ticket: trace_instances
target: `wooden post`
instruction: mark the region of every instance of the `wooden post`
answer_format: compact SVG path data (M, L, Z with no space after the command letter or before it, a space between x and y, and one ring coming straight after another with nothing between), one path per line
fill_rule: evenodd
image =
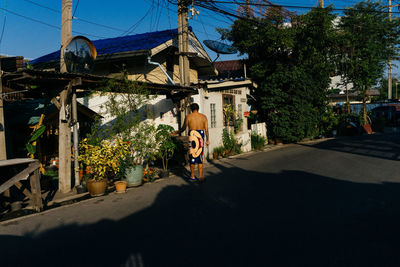
M40 171L39 168L34 171L33 172L30 176L31 193L32 197L31 201L34 208L37 212L41 211L43 207L43 205L41 197L40 175Z
M0 60L0 160L6 160L7 158L6 140L5 133L5 127L4 112L3 97L2 92L3 94L2 83L2 77L1 58ZM6 199L5 204L7 206L9 205L10 191L11 190L6 190L3 195Z
M61 108L59 112L59 190L63 193L68 193L71 189L71 145L70 113L70 101L69 94L70 84L68 88L64 88L60 94L60 100ZM62 0L62 19L61 40L60 73L66 73L67 69L64 60L63 53L67 42L72 36L72 0Z
M73 92L72 101L72 113L73 133L74 153L74 170L75 184L73 185L77 186L80 184L79 165L78 159L79 153L79 149L78 144L79 146L78 126L78 119L77 104L76 93L74 88Z
M5 160L7 159L6 146L5 127L4 113L3 104L3 97L2 92L3 94L2 83L2 76L1 63L1 59L0 62L0 160Z

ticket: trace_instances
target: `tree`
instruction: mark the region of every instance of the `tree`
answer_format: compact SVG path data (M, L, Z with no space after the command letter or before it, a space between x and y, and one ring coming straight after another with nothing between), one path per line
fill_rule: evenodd
M334 64L331 63L334 52L332 47L335 42L335 33L332 22L334 18L329 8L325 9L317 8L301 16L295 16L278 7L271 7L256 16L253 14L244 20L236 20L229 30L221 30L223 37L233 42L234 46L243 54L248 54L250 75L253 81L257 83L258 87L252 94L257 100L255 104L261 118L267 121L269 132L272 136L281 139L286 142L293 142L303 139L304 137L317 135L320 129L319 121L326 109L326 91L330 82L330 75L334 69Z
M397 53L399 41L399 20L389 21L388 15L385 11L385 7L378 2L367 1L358 3L355 6L344 11L344 16L340 19L339 27L342 37L343 43L346 47L347 51L347 55L344 59L344 67L340 73L353 83L354 90L358 91L363 103L363 124L367 123L367 116L366 103L368 100L368 90L378 83L379 80L383 75L389 56L393 56Z

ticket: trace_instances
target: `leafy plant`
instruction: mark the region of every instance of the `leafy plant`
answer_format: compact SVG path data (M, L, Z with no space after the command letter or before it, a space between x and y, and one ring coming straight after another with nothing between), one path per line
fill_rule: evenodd
M213 150L213 158L216 159L217 159L224 156L225 152L225 148L222 146L218 146L220 147L215 147Z
M153 161L156 157L159 152L161 141L157 139L157 130L154 124L146 122L143 122L136 125L136 127L132 128L128 134L124 139L127 140L129 147L129 153L132 160L133 158L132 165L143 165L146 161L146 171L148 168L149 162Z
M26 150L27 148L28 154L29 154L33 156L36 152L36 142L45 131L46 130L46 126L45 125L41 125L40 127L33 132L31 137L28 141L26 145Z
M240 154L241 152L241 148L242 144L238 142L238 141L235 137L233 132L228 130L229 129L225 128L223 130L222 136L222 140L224 149L228 151L228 153L235 153Z
M168 163L169 159L171 159L174 154L176 148L176 144L175 143L172 139L171 134L172 133L174 132L174 128L168 125L160 124L157 128L156 138L160 144L159 150L157 154L159 158L161 158L164 172L168 169Z
M97 180L101 180L105 178L109 178L115 176L119 172L120 164L120 159L125 158L129 150L129 144L120 138L119 138L113 143L107 140L103 140L97 145L92 145L88 144L88 140L86 138L81 141L79 146L80 150L79 160L90 169L90 179Z
M149 182L153 182L156 179L157 173L155 170L149 169L147 170L145 170L144 173L143 177L145 181Z
M241 128L242 124L243 124L243 120L241 116L239 115L237 115L234 122L234 132L237 133L238 133Z
M223 108L223 112L226 125L229 126L234 122L235 116L235 111L232 105L228 104L225 104Z
M259 150L263 149L267 141L268 140L264 137L260 135L253 133L251 135L251 146L253 150Z

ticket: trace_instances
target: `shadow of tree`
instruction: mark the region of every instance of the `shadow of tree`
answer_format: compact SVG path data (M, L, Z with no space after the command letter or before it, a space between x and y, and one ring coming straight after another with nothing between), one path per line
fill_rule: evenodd
M1 266L280 266L399 266L400 210L400 185L395 183L377 184L353 183L300 171L284 171L280 173L266 173L246 170L236 167L227 167L222 164L214 163L224 173L209 175L207 183L199 185L167 186L158 195L152 206L117 221L103 220L97 223L85 225L70 224L38 234L32 232L22 237L0 235Z
M350 137L341 137L337 139L330 140L316 144L300 144L304 146L343 152L371 157L400 161L400 134L377 134L375 135L366 135Z

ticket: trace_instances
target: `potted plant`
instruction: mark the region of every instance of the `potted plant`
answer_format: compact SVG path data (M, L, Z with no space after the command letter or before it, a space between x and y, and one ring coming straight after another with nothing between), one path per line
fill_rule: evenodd
M84 138L80 145L80 151L79 159L83 164L87 166L90 171L87 175L86 184L88 190L91 196L99 196L105 194L108 179L113 178L119 171L119 161L126 153L128 148L125 142L124 142L119 138L113 142L107 140L103 140L99 143L95 144L89 144L88 139Z
M160 178L167 177L169 176L168 166L168 162L172 157L176 148L176 145L172 138L171 133L175 132L174 131L174 128L168 125L160 124L157 128L157 132L156 137L157 139L160 143L159 152L158 150L157 156L161 159L162 163L163 170L159 173Z
M155 159L155 155L157 155L160 143L156 139L156 129L154 125L146 122L142 122L133 128L129 131L129 135L124 138L129 139L125 142L128 146L128 154L120 161L121 167L121 175L125 175L125 178L128 183L128 186L137 186L141 185L143 176L143 164L146 163L145 171L149 171L149 163Z

